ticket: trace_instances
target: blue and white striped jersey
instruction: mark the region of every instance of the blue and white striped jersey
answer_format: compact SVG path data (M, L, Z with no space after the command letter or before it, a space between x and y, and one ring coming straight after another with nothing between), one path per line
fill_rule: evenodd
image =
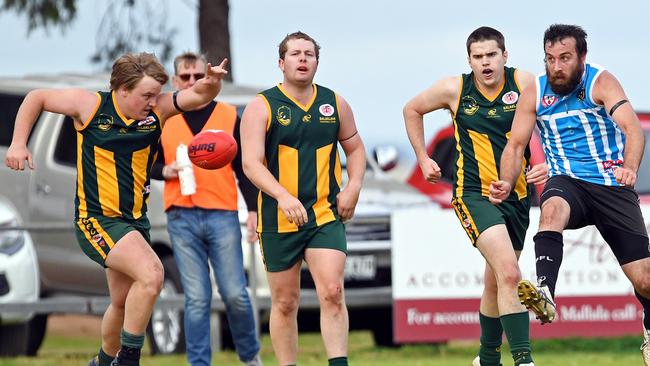
M567 95L554 94L548 82L546 74L539 75L536 80L537 98L536 104L537 124L540 131L543 148L549 168L549 176L564 175L601 185L619 186L614 177L614 170L623 164L625 136L618 126L608 114L603 105L599 105L592 99L592 90L597 79L605 69L598 65L587 63L581 82L574 91Z

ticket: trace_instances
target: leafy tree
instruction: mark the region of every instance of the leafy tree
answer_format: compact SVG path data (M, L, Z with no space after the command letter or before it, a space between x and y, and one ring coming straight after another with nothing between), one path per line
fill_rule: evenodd
M126 52L136 52L144 47L155 50L161 61L167 63L173 56L173 40L178 30L170 27L168 20L174 15L168 13L168 0L109 0L106 9L96 31L96 49L90 60L108 71L114 59ZM209 62L217 63L227 56L231 62L229 26L229 7L228 0L198 0L198 4L191 0L185 0L186 5L197 8L198 16L198 27L200 48L208 57ZM27 17L27 30L28 36L34 29L43 29L48 33L52 28L57 28L64 32L77 17L77 0L2 0L1 11L13 11ZM232 81L232 70L225 78ZM180 48L185 49L192 46L188 45Z

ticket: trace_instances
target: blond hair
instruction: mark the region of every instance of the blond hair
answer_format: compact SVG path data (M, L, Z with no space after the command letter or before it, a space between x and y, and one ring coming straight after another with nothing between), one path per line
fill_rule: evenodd
M123 55L116 60L113 65L110 81L111 90L116 90L123 86L128 90L132 90L144 76L150 76L162 85L167 82L169 78L164 68L153 54L144 52L136 54L128 53Z

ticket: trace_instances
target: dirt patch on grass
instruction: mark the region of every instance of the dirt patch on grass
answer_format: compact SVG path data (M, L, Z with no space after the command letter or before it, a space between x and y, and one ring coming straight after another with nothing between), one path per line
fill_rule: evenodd
M51 315L48 317L47 332L48 335L52 335L78 337L96 337L100 336L101 316L79 315L65 315Z

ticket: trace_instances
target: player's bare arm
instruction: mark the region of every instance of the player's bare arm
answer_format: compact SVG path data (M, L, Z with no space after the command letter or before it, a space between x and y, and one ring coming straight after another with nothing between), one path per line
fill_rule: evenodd
M515 72L515 77L516 81L522 92L530 85L534 84L535 82L535 75L529 72L519 69L518 68Z
M424 139L424 135L423 116L430 112L441 109L448 109L453 115L458 107L458 101L461 90L461 78L459 77L450 77L440 80L424 91L416 96L407 103L403 109L403 113L407 134L410 142L416 155L417 160L424 177L429 183L436 183L441 177L441 172L437 163L428 156Z
M190 88L179 91L177 95L176 102L182 111L190 111L198 108L206 104L215 98L220 92L222 85L222 79L228 72L225 68L229 59L224 59L218 66L212 66L209 62L207 65L205 77L199 80ZM170 117L181 112L176 107L173 102L173 93L164 93L159 95L156 108L160 115L161 119L165 120Z
M26 159L30 168L34 168L31 154L26 146L29 135L38 117L43 110L66 115L72 117L77 127L81 127L86 120L91 117L99 101L97 94L83 89L37 89L28 93L22 103L16 116L15 125L12 142L7 151L5 163L9 168L16 170L24 170Z
M629 102L622 87L618 81L611 73L605 71L597 78L593 91L593 98L595 102L604 106L608 113L612 112L611 116L616 123L623 131L625 135L624 160L623 166L615 170L614 174L617 182L629 186L634 186L637 178L637 172L643 156L645 141L644 134L637 116L630 102Z
M508 142L502 154L500 164L499 181L491 182L489 201L497 205L508 197L516 179L521 172L522 159L525 149L529 142L535 125L536 117L535 105L536 92L536 88L534 84L529 84L522 92L521 96L518 102Z
M548 173L549 169L546 163L541 163L531 167L531 168L526 174L526 182L529 184L544 184L548 179ZM536 77L532 73L518 69L517 69L515 73L516 82L519 86L521 91L530 85L534 85Z
M300 226L307 222L307 214L306 210L300 201L289 193L275 178L267 168L264 163L265 159L265 141L267 126L270 116L266 103L261 96L258 96L248 104L243 114L240 129L241 137L243 170L246 175L255 186L278 201L278 206L285 215L288 221L296 224Z
M346 155L346 167L349 179L345 187L337 196L337 209L342 221L350 220L353 216L358 199L366 167L365 149L361 138L358 132L353 113L349 105L345 99L337 95L339 111L340 123L338 138L341 145Z

